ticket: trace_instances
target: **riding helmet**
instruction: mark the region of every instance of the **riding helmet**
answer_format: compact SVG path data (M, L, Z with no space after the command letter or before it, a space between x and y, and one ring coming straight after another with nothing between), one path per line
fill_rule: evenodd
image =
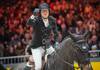
M46 9L50 10L50 8L48 4L47 3L43 3L39 5L39 9L42 10L42 9Z

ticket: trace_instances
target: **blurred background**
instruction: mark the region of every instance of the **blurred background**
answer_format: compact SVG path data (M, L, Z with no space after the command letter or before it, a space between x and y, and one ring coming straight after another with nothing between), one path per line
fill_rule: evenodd
M32 37L32 27L26 25L26 23L28 19L33 13L34 9L37 8L40 3L47 2L50 6L51 12L50 14L56 18L58 29L59 37L59 41L60 41L67 35L67 31L69 31L73 32L77 34L77 33L82 34L85 30L89 30L90 31L90 35L88 39L89 49L92 50L100 50L100 0L0 0L0 57L4 57L15 56L25 55L25 50L27 46L28 46L31 41ZM94 52L93 57L96 56L94 57L100 56ZM72 29L75 28L75 30Z

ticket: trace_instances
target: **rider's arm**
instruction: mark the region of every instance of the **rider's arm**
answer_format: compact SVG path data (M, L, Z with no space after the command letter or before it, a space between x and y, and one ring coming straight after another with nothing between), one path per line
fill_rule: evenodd
M58 33L56 20L54 17L50 17L52 18L53 26L54 38L55 42L58 42Z
M33 15L31 15L27 22L27 24L32 26L36 25L37 17Z
M54 47L57 48L59 44L58 37L58 32L56 20L57 19L53 18L53 26L54 38L54 43L55 41Z

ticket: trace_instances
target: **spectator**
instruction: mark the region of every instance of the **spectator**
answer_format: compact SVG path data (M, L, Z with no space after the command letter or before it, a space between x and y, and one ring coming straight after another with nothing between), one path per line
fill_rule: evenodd
M0 57L3 57L4 55L4 46L1 42L0 44Z
M97 36L96 35L92 35L90 40L89 41L89 45L91 50L97 50L98 48ZM99 55L100 54L98 54L94 52L94 53L89 54L93 57L95 57Z
M7 51L5 51L9 54L6 56L16 56L15 49L14 50L13 46L9 46L8 48L7 46Z
M18 55L24 55L25 54L24 50L25 52L25 49L21 42L18 42L17 47L15 49L16 52L14 52Z

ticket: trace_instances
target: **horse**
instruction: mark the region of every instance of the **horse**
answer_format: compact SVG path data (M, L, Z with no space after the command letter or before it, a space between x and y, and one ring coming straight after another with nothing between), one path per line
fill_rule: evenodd
M66 37L60 44L59 48L56 48L55 51L56 52L54 52L50 55L48 57L47 63L45 65L43 69L44 70L73 70L75 69L74 65L73 67L74 61L78 62L79 66L80 69L83 70L92 70L92 68L86 65L90 64L89 63L87 60L87 63L85 59L88 57L87 49L88 49L86 41L83 40L82 43L81 40L81 39L76 41L75 40L75 39L74 35L70 34L70 37ZM84 47L82 49L82 45L81 48L79 43L81 43L81 44L84 43ZM84 36L86 36L85 34L83 37L82 40L84 38ZM74 39L72 39L73 37Z
M82 69L80 70L93 70L89 68L91 67L88 66L87 69L85 69L85 66L87 66L87 64L89 64L89 61L88 63L84 60L87 58L87 53L82 54L84 53L83 52L82 47L81 49L79 44L77 44L77 43L73 38L75 37L70 36L66 36L62 42L60 43L58 48L55 48L55 50L52 54L48 55L48 58L46 63L44 64L43 65L43 69L41 70L69 70L80 69L78 68ZM78 62L79 66L79 67L74 67L74 61Z

